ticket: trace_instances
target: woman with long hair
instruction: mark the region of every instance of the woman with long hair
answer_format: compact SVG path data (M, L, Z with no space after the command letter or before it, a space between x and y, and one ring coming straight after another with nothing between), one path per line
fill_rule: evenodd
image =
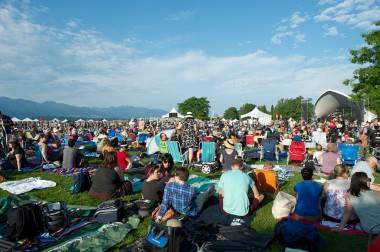
M103 154L104 158L100 166L96 171L95 175L92 180L92 185L88 195L99 200L104 201L114 198L120 197L132 193L132 185L130 181L124 181L124 176L121 170L119 169L117 161L116 152L114 151L105 151Z

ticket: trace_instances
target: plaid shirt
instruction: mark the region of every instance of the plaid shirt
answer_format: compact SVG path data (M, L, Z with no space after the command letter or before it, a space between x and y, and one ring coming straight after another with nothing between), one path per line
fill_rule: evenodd
M195 202L196 192L194 188L187 184L169 183L165 188L164 193L163 200L160 206L159 216L164 216L169 207L172 207L175 211L188 216L194 216L198 213L196 211Z

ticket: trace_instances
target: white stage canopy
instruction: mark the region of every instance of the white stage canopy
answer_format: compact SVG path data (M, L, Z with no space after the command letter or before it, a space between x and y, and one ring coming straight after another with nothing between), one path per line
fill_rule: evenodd
M261 111L256 107L252 110L252 111L248 113L241 116L241 118L256 118L259 122L260 124L264 125L269 123L272 119L271 115L265 113Z

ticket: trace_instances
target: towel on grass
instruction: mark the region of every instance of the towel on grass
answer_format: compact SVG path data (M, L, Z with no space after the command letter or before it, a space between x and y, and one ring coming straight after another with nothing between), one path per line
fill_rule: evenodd
M28 192L34 189L43 189L53 187L57 186L55 185L57 184L53 181L47 180L43 180L39 177L31 177L26 179L11 181L4 182L0 184L0 189L6 190L7 191L12 194L16 194L16 195Z

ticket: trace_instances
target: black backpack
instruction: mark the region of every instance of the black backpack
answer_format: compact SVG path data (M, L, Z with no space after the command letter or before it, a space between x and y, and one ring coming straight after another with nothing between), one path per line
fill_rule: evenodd
M92 182L91 183L91 178L88 172L86 171L82 171L77 174L74 179L74 183L71 189L71 192L74 194L90 190Z
M93 216L94 220L100 223L107 223L118 222L122 221L125 216L124 202L120 199L114 199L102 203L99 205Z
M44 224L49 233L53 233L63 228L66 228L69 224L68 211L66 206L67 205L62 202L58 202L54 203L49 203L42 206L42 211Z
M44 229L42 215L40 206L35 204L28 204L17 207L10 209L7 213L7 218L6 235L10 241L15 241L25 239L29 239L42 233Z

